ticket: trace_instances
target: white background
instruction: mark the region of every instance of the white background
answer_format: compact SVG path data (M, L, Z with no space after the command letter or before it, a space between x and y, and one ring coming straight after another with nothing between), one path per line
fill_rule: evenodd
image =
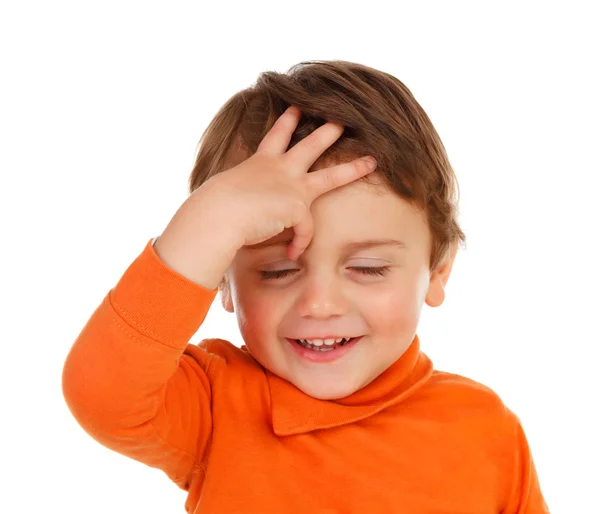
M521 419L533 453L544 495L553 513L597 512L599 444L597 359L599 339L598 216L599 21L590 2L411 2L262 2L224 3L122 2L3 2L0 11L0 127L2 303L2 475L0 511L13 513L50 512L79 513L182 512L186 495L162 473L104 448L87 435L71 416L61 393L61 372L67 353L92 312L151 238L160 234L187 194L187 180L201 133L223 103L236 92L251 85L263 70L285 71L294 64L309 59L343 59L362 63L393 74L406 84L429 115L444 142L460 183L461 226L467 235L467 250L458 252L444 304L436 310L424 305L418 333L436 368L468 376L493 388ZM217 300L194 340L219 336L241 345L234 314L227 314Z

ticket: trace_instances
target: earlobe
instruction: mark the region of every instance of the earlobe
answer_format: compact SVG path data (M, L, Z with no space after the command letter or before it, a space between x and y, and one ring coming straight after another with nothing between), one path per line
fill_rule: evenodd
M448 281L451 272L458 248L458 242L451 249L449 256L444 264L431 274L429 287L425 301L430 307L437 307L443 303L445 299L445 287Z
M445 299L445 290L444 288L445 282L438 271L432 273L430 280L429 288L426 297L425 302L431 307L437 307L443 303Z
M222 305L224 309L228 312L233 313L234 311L233 305L231 297L230 287L225 276L221 281L218 286L221 298Z

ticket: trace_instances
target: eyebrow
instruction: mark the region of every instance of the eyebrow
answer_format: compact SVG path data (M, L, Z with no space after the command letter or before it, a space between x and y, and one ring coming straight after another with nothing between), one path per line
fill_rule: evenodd
M372 239L361 241L351 242L344 244L342 248L347 251L355 251L363 249L381 246L390 246L399 249L405 249L407 248L405 243L401 241L392 239ZM263 243L260 243L256 245L243 247L243 249L250 250L258 250L270 247L282 246L286 246L290 244L292 240L292 237L286 239L267 244Z

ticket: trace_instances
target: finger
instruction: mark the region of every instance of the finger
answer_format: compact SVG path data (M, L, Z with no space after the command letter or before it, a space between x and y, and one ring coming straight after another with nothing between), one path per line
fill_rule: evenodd
M292 240L287 249L288 257L291 260L296 260L304 251L309 245L314 233L314 222L309 208L307 207L301 217L300 221L293 227L294 231L294 235Z
M288 147L294 131L301 117L301 110L296 106L290 105L275 122L271 128L263 138L256 151L257 154L274 155L283 154Z
M321 169L307 174L307 180L310 188L313 194L312 200L326 192L354 181L372 172L376 169L377 164L374 158L370 157L362 157L352 161L327 168Z
M343 133L345 127L339 123L328 122L318 128L299 142L285 154L287 160L292 161L291 169L301 170L303 174L308 170L327 148L329 148Z

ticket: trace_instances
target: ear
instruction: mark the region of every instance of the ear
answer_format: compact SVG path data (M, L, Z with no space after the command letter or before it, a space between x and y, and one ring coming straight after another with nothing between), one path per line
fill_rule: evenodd
M458 248L458 242L449 250L447 259L431 274L429 287L425 301L430 307L436 307L442 304L445 298L445 287L450 275L457 252Z
M232 313L234 312L233 303L232 303L230 286L226 275L224 275L221 281L218 286L219 292L220 292L221 300L223 307L226 311Z

